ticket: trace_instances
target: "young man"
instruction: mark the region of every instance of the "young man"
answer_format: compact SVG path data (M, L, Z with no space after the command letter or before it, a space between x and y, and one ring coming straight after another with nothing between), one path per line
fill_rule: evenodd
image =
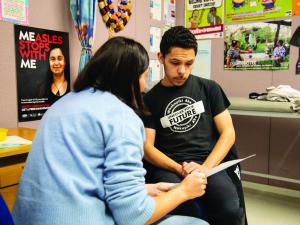
M230 114L227 109L230 103L220 86L213 81L190 75L197 51L197 43L195 38L189 30L181 26L170 28L163 36L160 45L159 61L164 67L165 75L163 79L144 96L145 102L151 114L144 119L146 130L146 141L144 146L145 154L145 159L154 166L148 170L150 182L164 181L169 182L179 182L192 171L205 171L216 166L223 161L236 158L234 147L235 134ZM173 211L174 214L187 215L205 219L212 225L244 225L246 220L244 202L238 167L234 167L224 171L220 172L208 178L206 194L202 197L183 204Z

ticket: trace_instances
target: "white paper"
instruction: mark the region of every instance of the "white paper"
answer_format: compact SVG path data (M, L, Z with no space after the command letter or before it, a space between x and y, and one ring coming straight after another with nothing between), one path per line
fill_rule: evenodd
M30 144L33 142L31 141L18 136L7 136L4 141L0 141L0 145L4 145L17 144Z
M245 160L253 157L257 155L255 154L248 156L244 158L240 159L233 160L222 163L215 167L211 169L206 172L206 176L208 177L221 171L228 168L229 167L239 163L240 162L244 161ZM172 189L177 187L180 184L178 183L177 183L172 186Z
M198 45L198 50L195 61L193 66L192 73L193 75L204 78L209 79L211 78L211 40L199 40L197 41Z
M150 27L150 52L155 53L159 52L160 51L159 49L161 37L161 28L157 27Z
M257 154L252 154L254 155L251 155L247 157L240 159L233 160L222 163L215 167L211 169L206 172L206 176L208 177L225 169L238 163L247 159L255 156Z
M161 9L162 5L161 0L150 0L150 18L152 19L161 21L161 14L162 10Z

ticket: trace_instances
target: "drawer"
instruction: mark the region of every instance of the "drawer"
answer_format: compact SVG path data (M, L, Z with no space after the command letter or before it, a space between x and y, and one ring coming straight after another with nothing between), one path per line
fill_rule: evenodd
M18 185L14 185L9 187L3 188L2 189L1 187L0 192L6 204L10 211L12 211L16 196L18 188Z
M6 187L12 185L18 184L19 182L20 177L22 173L25 163L18 163L18 164L6 166L0 167L0 188Z

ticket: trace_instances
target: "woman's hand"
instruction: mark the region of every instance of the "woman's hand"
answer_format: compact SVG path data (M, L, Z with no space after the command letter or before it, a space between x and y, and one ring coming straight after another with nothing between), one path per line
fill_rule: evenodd
M202 196L205 192L207 181L206 176L205 174L200 172L195 171L190 174L187 175L184 179L176 188L181 189L182 192L185 196L187 200Z
M145 187L149 195L153 197L161 195L166 192L167 192L173 188L175 184L174 183L160 182L159 183L151 184L145 184Z

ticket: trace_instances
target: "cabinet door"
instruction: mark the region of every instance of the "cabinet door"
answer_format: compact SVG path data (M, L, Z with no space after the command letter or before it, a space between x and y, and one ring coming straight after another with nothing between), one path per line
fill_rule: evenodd
M25 163L18 163L16 164L5 166L0 167L0 188L6 187L12 185L18 184L19 182L20 177L22 173Z
M271 123L270 151L270 166L269 164L270 171L270 175L275 176L279 179L283 179L281 180L270 179L270 184L272 185L299 190L300 190L300 125L300 119L274 118L272 118Z
M270 126L270 118L266 117L243 116L241 115L232 115L234 125L236 134L236 146L239 157L242 158L256 153L256 157L252 158L241 163L242 175L242 180L250 181L264 184L268 184L268 179L266 178L254 176L248 174L255 173L263 174L268 175L269 144Z
M10 186L5 188L1 188L0 191L0 192L10 211L12 211L15 200L18 187L18 185L12 185L14 186Z

